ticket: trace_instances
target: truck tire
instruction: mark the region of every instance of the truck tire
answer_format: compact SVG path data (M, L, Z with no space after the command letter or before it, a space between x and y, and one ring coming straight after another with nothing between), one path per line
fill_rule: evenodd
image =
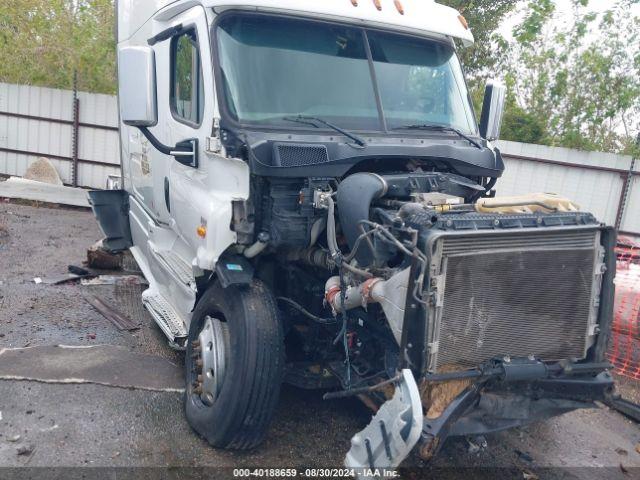
M186 385L184 399L185 412L189 425L215 448L250 449L255 447L263 440L278 401L284 368L284 354L283 331L276 302L270 290L260 281L254 280L251 285L242 287L230 286L225 289L217 282L211 285L199 301L193 313L188 338L185 361Z

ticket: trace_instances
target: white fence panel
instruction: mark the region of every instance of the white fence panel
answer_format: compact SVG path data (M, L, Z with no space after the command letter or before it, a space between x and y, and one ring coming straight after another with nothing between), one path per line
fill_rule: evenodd
M591 212L600 220L610 225L614 225L617 217L623 186L632 161L632 157L598 152L586 152L564 148L499 141L498 146L502 152L506 168L505 172L496 185L496 195L501 196L540 192L556 193L567 197L577 203L582 210ZM640 225L630 222L633 209L629 203L620 230L640 233ZM637 182L632 188L636 190L640 187ZM636 217L640 210L636 209Z
M0 83L0 174L23 176L29 165L41 155L50 159L65 183L71 184L73 180L72 158L73 116L73 91ZM83 187L104 188L107 176L120 174L119 142L117 130L118 118L116 97L79 92L80 123L78 140L78 185Z
M81 125L79 139L79 158L109 163L120 166L119 138L117 130L110 130L85 127ZM118 113L117 100L115 96L99 94L92 94L84 92L78 92L80 114L79 118L81 123L110 127L114 129L118 129Z

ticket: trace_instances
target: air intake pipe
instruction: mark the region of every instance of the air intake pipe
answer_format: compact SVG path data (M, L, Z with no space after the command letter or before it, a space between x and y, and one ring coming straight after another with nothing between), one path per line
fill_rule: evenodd
M354 248L356 240L362 232L359 226L360 221L369 219L369 212L372 201L385 195L388 189L388 184L384 178L374 173L365 172L353 174L342 181L339 185L337 191L337 203L341 226L350 248ZM357 251L356 258L360 266L368 266L373 259L373 253L367 243L363 242Z

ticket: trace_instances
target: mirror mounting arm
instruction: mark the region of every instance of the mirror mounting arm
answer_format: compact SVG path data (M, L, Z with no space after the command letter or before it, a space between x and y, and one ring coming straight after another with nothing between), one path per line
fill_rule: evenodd
M166 155L171 155L171 152L175 150L168 146L167 146L162 143L149 131L147 127L141 126L137 127L140 131L151 144L155 148L162 153Z
M162 143L149 131L147 127L141 126L136 126L152 145L155 148L163 154L173 156L179 163L196 168L198 167L198 139L190 139L177 143L174 147L170 147Z

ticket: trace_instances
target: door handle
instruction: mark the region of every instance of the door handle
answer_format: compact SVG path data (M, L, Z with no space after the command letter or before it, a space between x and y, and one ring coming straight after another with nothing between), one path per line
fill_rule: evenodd
M164 195L166 207L168 212L171 213L170 200L170 186L168 177L164 177Z
M179 163L196 168L198 167L198 139L187 139L176 144L173 150L171 150L169 154L173 156Z

